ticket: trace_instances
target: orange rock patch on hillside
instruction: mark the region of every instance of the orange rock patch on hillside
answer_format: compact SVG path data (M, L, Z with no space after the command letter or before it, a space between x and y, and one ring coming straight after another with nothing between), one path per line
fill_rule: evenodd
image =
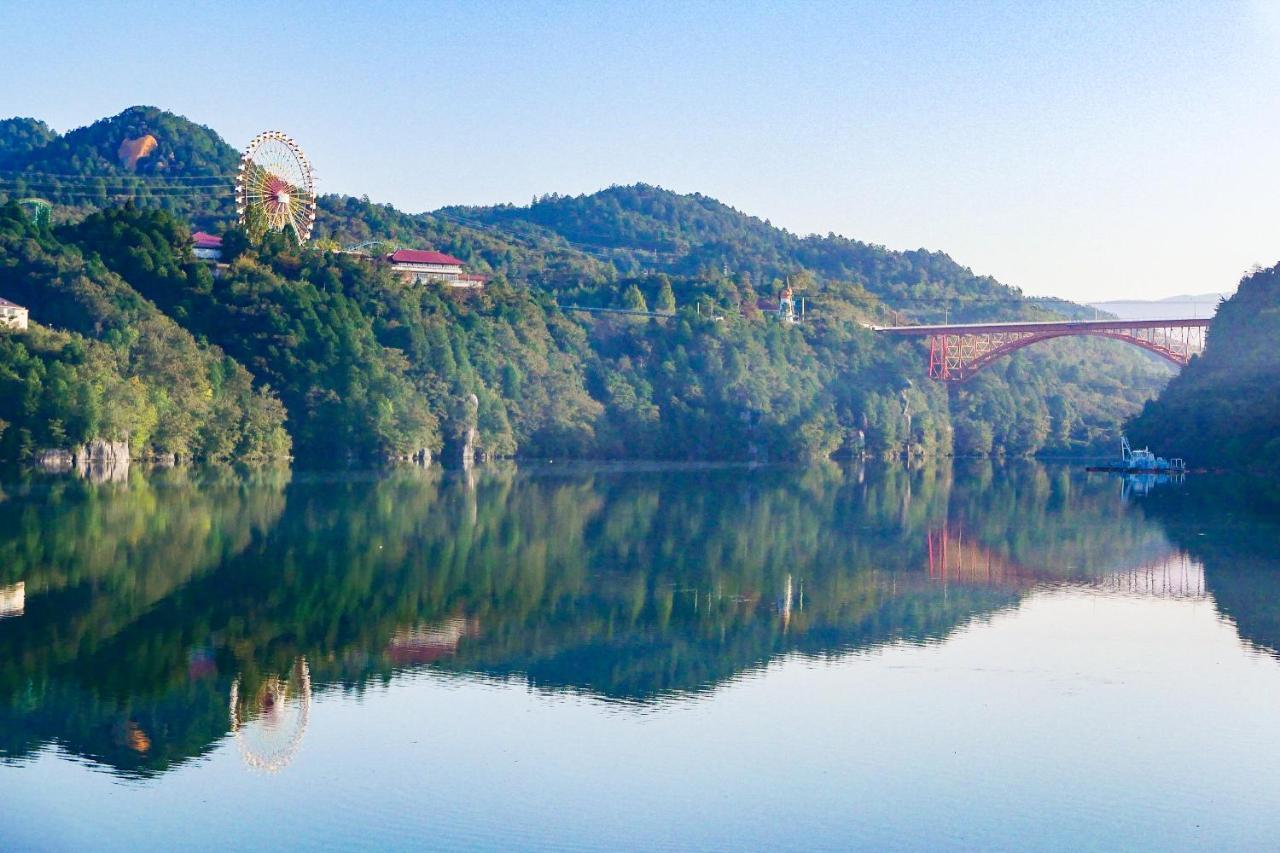
M119 146L118 154L121 164L133 169L139 160L149 155L157 147L157 141L154 136L147 134L140 137L124 139Z

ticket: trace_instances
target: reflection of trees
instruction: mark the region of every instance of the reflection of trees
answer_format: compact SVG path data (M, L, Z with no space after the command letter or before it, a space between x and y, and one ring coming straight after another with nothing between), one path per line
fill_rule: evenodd
M241 481L227 476L199 484L176 473L111 488L60 481L46 499L0 505L4 546L21 564L0 579L27 579L27 614L0 624L0 672L3 750L18 755L51 738L122 769L158 769L203 750L228 731L227 694L259 696L304 658L317 688L355 688L415 666L520 677L550 689L569 688L632 701L702 690L784 654L831 655L888 642L937 640L964 622L1017 602L1027 586L940 584L929 578L929 533L951 521L1012 563L1062 567L1063 577L1104 569L1108 552L1160 542L1135 518L1116 511L1116 493L1037 467L969 472L953 484L950 468L848 470L830 464L802 470L686 469L660 471L486 466L464 476L406 469L381 477Z
M1172 556L1173 549L1159 528L1148 523L1139 513L1125 513L1117 481L1105 476L1083 478L1066 466L1048 467L1032 462L1011 462L1001 466L986 460L956 462L957 476L947 516L951 530L962 530L985 549L1034 573L1038 579L1088 580L1116 571L1160 562Z
M559 560L539 561L548 576L537 585L501 588L461 605L482 627L439 665L460 670L524 676L542 686L579 688L614 697L641 700L666 692L699 690L788 651L824 654L898 638L921 639L939 636L976 612L1009 603L1008 594L986 590L947 599L942 590L909 583L920 571L925 522L945 508L947 478L935 468L911 473L895 470L862 481L832 465L802 472L699 470L621 476L600 474L586 476L596 501L560 533L572 533ZM555 502L554 494L584 481L567 478L522 489L504 514ZM804 586L804 607L795 602L787 621L781 617L789 577ZM492 578L481 555L480 574Z
M137 657L122 660L112 651L115 638L127 632L145 612L193 578L219 567L271 528L281 513L287 472L264 471L247 480L233 472L212 470L197 475L175 468L144 479L135 473L127 484L97 484L77 478L38 478L19 488L9 488L0 507L0 580L23 582L27 603L22 617L0 621L0 751L18 755L52 736L77 751L126 767L161 766L206 744L226 727L208 712L216 691L184 679L188 648L159 642ZM147 735L175 716L190 720L190 743L181 737L158 739Z
M1234 622L1240 637L1273 654L1280 654L1280 544L1280 490L1273 482L1256 477L1190 476L1180 489L1156 489L1139 501L1146 514L1157 519L1171 541L1204 565L1205 584L1219 611Z

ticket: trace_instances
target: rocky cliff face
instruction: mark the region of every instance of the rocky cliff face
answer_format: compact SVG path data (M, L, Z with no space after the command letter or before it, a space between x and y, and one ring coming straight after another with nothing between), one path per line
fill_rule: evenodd
M127 441L112 442L98 439L88 442L78 452L76 458L76 468L83 475L94 481L117 482L127 480L130 462L130 453Z
M35 464L46 470L54 472L62 472L71 470L75 464L75 455L73 451L68 449L44 449L36 452L35 459Z
M117 482L127 479L131 459L128 441L109 441L98 439L76 448L66 449L47 449L36 452L35 460L37 465L49 471L69 471L74 469L87 478L97 481Z

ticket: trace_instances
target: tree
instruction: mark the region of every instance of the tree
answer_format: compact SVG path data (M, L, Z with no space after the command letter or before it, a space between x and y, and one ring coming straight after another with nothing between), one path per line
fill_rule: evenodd
M672 287L670 278L667 275L663 274L659 276L660 284L660 288L655 301L655 310L667 313L674 313L677 307L674 293Z
M648 311L648 307L646 301L642 292L637 285L632 284L623 292L623 304L627 309L642 311Z
M245 207L243 229L247 236L250 244L255 245L261 244L268 230L268 225L266 217L261 208L255 205L250 204Z

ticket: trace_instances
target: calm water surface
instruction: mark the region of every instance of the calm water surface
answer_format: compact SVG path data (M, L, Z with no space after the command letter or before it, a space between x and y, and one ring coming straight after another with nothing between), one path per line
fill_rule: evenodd
M332 476L171 471L100 484L69 477L11 479L0 498L0 847L14 849L370 847L375 848L681 848L1066 849L1275 848L1280 836L1280 502L1246 483L1206 478L1144 491L1064 467L968 465L921 468L690 469L557 466Z

